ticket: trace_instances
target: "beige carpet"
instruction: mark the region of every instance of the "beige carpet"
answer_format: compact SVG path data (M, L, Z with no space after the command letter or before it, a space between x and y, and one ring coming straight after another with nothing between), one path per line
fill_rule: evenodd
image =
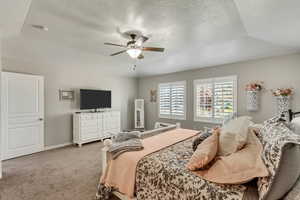
M0 181L0 200L91 200L95 199L95 196L97 185L101 170L101 165L100 161L101 155L101 143L90 143L92 144L87 144L80 148L72 146L64 148L43 152L6 161L3 162L4 177ZM286 200L296 200L300 199L300 177L298 182L292 191L287 195ZM117 200L117 198L113 198L112 200Z
M3 179L0 179L0 199L3 200L91 200L95 199L96 190L101 170L101 165L100 161L101 153L101 143L93 143L91 144L87 144L80 148L72 146L38 153L6 161L3 162Z

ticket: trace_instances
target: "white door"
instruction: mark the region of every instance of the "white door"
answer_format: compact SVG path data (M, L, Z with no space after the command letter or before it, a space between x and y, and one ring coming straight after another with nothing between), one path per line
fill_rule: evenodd
M2 72L2 99L1 103L2 111L2 151L3 159L8 159L44 150L44 81L43 77L39 76L14 73L6 72Z

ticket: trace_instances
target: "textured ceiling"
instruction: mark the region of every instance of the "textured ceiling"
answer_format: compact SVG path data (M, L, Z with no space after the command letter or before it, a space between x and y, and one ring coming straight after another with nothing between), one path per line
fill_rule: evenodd
M8 0L0 0L0 32L2 37L8 37L14 35L18 35L20 32L24 23L24 21L28 12L29 8L31 4L31 0L21 0L16 1Z
M105 71L124 76L145 76L186 70L260 58L286 54L297 52L300 48L300 0L253 0L249 1L241 0L141 0L91 0L87 1L77 0L33 0L21 33L19 36L6 39L3 43L3 51L4 57L39 63L76 65L81 66L101 67ZM152 37L145 45L163 47L167 50L163 53L145 52L145 59L138 61L129 58L127 54L109 58L109 54L121 49L117 47L104 46L103 42L126 43L126 39L122 38L117 32L117 28L124 31L136 29ZM29 24L37 24L44 25L50 28L48 32L33 29ZM134 64L138 65L136 71L131 70Z

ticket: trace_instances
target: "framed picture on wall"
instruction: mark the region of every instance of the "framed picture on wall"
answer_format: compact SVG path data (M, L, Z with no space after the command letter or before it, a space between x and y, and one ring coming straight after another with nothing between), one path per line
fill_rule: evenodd
M150 92L150 102L155 103L157 102L157 90L153 89L151 89Z
M75 96L74 98L75 92L71 90L59 90L59 99L62 100L72 100L70 101L74 100Z

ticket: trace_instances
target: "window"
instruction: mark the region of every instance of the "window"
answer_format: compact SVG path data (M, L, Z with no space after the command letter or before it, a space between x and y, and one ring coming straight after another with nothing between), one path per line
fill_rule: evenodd
M186 87L186 81L181 81L179 82L165 83L159 84L159 117L161 118L176 119L180 119L185 120L186 116L186 107L185 103Z
M231 115L237 112L237 76L231 76L229 77L225 77L208 79L194 80L194 120L197 121L210 122L217 123L221 123L226 116Z

